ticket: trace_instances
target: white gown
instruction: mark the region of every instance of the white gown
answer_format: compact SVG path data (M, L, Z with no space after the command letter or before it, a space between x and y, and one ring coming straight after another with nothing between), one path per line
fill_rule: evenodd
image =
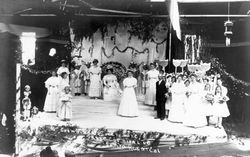
M101 69L102 68L98 67L91 66L89 70L90 79L89 94L90 97L100 97L101 95Z
M45 83L45 87L47 88L47 93L44 105L44 111L49 112L55 112L58 104L59 96L59 91L58 89L59 85L59 81L58 77L57 77L51 76L53 77L48 78Z
M137 103L135 91L134 86L137 86L137 80L135 78L131 77L132 78L125 78L123 82L124 89L121 100L118 111L118 115L122 116L131 117L135 117L139 115L138 107L138 103Z
M153 70L151 70L147 72L148 78L148 86L146 90L145 101L144 103L148 105L156 106L156 83L158 80L159 71L155 69Z
M112 74L107 74L109 75L106 75L103 77L103 81L107 86L104 86L103 93L104 101L109 101L116 100L118 96L119 86L118 81L117 83L117 78L116 76ZM107 87L108 85L110 87Z
M170 90L172 94L172 97L171 108L169 112L169 116L168 119L169 121L182 123L184 118L184 113L185 111L184 106L185 90L184 92L185 87L183 82L179 82L181 83L173 83L172 88L171 86Z
M183 124L187 126L195 127L199 127L206 126L207 124L206 116L204 113L204 108L202 105L202 90L201 84L200 84L196 82L195 83L191 83L189 86L189 90L191 93L191 94L187 99L185 107L186 107L186 112L185 112Z

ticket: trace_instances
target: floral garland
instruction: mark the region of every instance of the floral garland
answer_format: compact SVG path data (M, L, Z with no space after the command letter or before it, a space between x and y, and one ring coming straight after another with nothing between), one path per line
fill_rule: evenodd
M210 74L219 73L223 78L224 81L225 79L226 86L229 88L229 92L234 95L239 95L237 96L243 97L245 96L246 88L248 88L250 85L250 83L246 82L236 78L231 74L227 72L224 64L220 63L220 61L219 59L214 57L209 53L203 53L205 54L201 55L201 60L205 62L210 62L211 64L211 69L206 73Z
M148 151L154 153L159 153L159 146L166 146L170 149L174 147L178 147L188 145L200 143L206 143L207 137L205 136L192 135L188 136L181 136L168 134L157 132L153 132L137 131L120 129L116 130L109 130L104 128L81 129L77 126L69 123L66 125L61 126L57 125L49 125L41 126L35 131L28 128L22 129L18 135L21 145L19 146L27 145L27 141L30 145L45 146L58 144L63 147L67 150L76 153L84 153L96 151L118 151L122 150L143 151ZM25 150L30 153L34 153L29 150Z
M146 48L142 51L138 51L138 50L134 48L129 46L124 49L125 50L120 50L116 45L113 49L112 47L112 51L111 55L107 55L107 54L104 47L101 47L101 53L103 53L105 57L110 58L114 56L115 54L115 50L116 50L121 53L125 53L128 49L130 49L133 51L131 52L133 57L136 57L137 54L140 54L149 53L149 49L147 48Z
M111 66L113 68L113 72L117 77L118 81L119 81L126 77L126 67L120 63L118 62L107 62L103 64L102 63L101 69L102 67L102 75L104 76L106 75L108 66Z
M39 74L45 74L43 75L51 74L53 70L36 70L32 69L27 65L22 65L24 64L21 65L22 69L23 69L29 72L29 73L36 74L36 75Z

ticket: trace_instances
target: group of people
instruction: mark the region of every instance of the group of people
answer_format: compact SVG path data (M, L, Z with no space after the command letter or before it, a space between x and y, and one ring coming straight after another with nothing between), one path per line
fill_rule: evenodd
M52 72L52 76L45 82L46 87L48 91L44 107L44 111L49 112L56 112L58 117L63 120L69 120L72 116L72 108L70 102L71 102L72 94L76 96L83 94L87 94L91 98L98 98L103 97L104 101L112 101L120 97L120 103L117 115L129 117L135 117L139 116L137 97L139 91L138 86L140 86L142 93L145 95L144 104L147 105L153 106L157 113L156 118L163 120L167 117L168 120L174 122L182 123L187 126L196 127L202 127L210 124L210 117L213 116L217 118L216 127L222 127L222 118L230 115L226 102L230 99L227 96L227 88L223 86L219 75L211 76L205 76L201 77L194 74L167 74L154 63L150 63L150 69L141 71L143 77L139 80L135 75L135 69L128 69L126 78L120 83L118 82L117 77L113 72L113 67L107 67L107 71L105 76L101 78L102 69L98 64L98 60L94 59L90 68L85 65L77 66L70 72L66 66L65 61L62 62L62 66L56 72Z

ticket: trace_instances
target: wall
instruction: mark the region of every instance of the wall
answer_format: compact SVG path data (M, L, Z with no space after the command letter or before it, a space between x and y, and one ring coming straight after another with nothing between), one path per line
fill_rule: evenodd
M72 56L78 55L80 54L85 62L90 62L94 59L98 59L102 63L110 61L114 61L119 62L126 66L128 66L130 62L134 61L135 63L139 63L143 62L148 63L153 62L155 59L164 60L166 55L166 46L168 34L168 30L155 29L153 32L154 36L153 38L155 42L151 41L143 43L143 40L139 39L135 35L129 40L130 35L128 31L129 31L130 27L126 24L120 23L117 28L115 33L115 26L107 26L107 32L105 33L104 40L102 38L102 34L100 30L94 33L93 38L84 38L82 43L78 43L78 47L83 46L79 50L73 49ZM141 53L137 53L137 55L133 57L132 54L133 49L135 49L134 52L143 52ZM162 27L160 23L156 28ZM104 49L106 53L102 52L102 46ZM118 51L118 49L121 51L127 50L123 53ZM113 47L119 48L112 51ZM93 52L92 54L91 48L93 48ZM156 44L160 42L162 44ZM147 48L148 50L149 53L147 53Z

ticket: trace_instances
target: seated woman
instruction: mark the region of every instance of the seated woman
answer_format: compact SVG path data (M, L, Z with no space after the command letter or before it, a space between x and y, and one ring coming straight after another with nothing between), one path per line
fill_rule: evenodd
M120 90L119 85L117 81L117 77L113 74L113 70L112 68L108 68L107 70L107 74L103 77L103 85L104 83L103 95L104 101L112 101L116 99L118 95L119 90L119 88Z

